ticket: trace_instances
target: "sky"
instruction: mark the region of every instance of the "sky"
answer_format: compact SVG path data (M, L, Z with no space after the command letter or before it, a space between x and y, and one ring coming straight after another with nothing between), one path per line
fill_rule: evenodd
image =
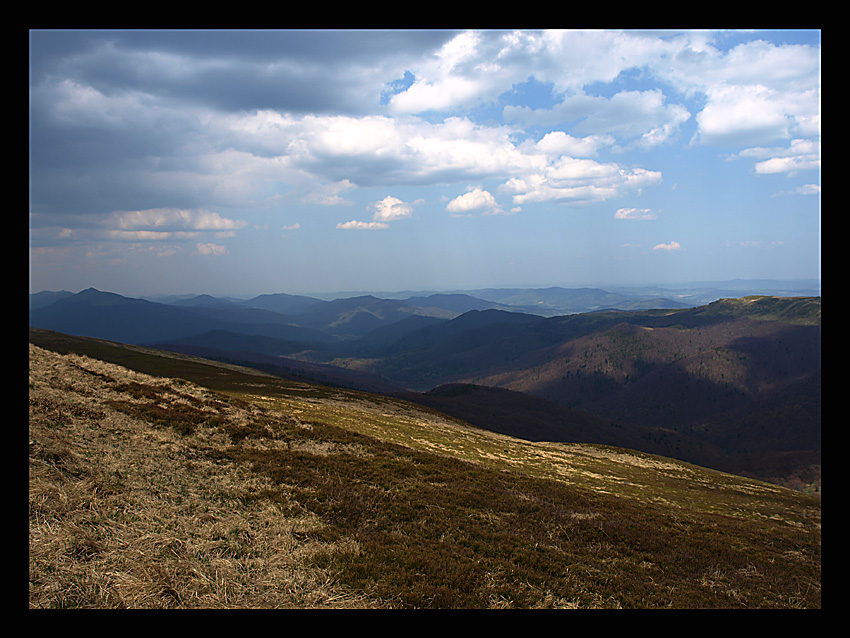
M245 298L266 293L312 294L351 291L448 291L492 287L621 286L735 279L820 279L821 250L821 34L819 30L748 31L278 30L123 31L35 30L29 31L30 292L94 288L130 296L195 293Z

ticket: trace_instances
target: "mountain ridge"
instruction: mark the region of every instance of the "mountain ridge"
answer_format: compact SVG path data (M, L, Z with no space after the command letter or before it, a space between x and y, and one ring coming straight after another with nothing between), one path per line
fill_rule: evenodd
M140 301L90 289L30 311L32 326L191 353L222 361L247 363L285 375L297 375L347 387L394 393L404 389L422 393L450 383L497 387L550 401L604 422L620 424L624 441L641 432L643 449L741 473L752 472L742 451L730 448L728 437L719 442L733 414L749 425L741 430L741 449L758 450L760 471L754 475L780 482L793 475L816 476L820 462L820 298L761 295L719 300L692 308L639 310L609 310L550 316L487 307L443 316L401 300L385 300L367 295L314 304L314 314L284 315L256 308L210 307L204 297L192 309ZM778 415L777 432L795 422L813 443L794 450L783 449L769 430L755 428L760 410ZM800 395L808 409L802 412L783 402L778 386ZM510 414L517 400L499 408ZM806 484L819 490L819 478Z

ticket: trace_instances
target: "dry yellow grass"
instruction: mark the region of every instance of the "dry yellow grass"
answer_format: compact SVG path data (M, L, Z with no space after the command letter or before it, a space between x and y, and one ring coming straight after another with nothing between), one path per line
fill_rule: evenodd
M281 503L262 498L268 480L214 454L231 442L219 428L199 429L190 439L169 428L152 428L150 424L111 407L107 401L129 399L115 387L132 382L174 391L167 396L176 403L207 399L208 391L186 383L149 377L113 365L73 355L62 356L30 345L29 492L29 596L31 608L200 608L371 607L374 603L333 585L327 572L312 565L310 558L316 551L328 551L328 545L310 536L322 523L293 503ZM253 408L227 405L228 417L235 423L251 420ZM357 550L344 541L336 543L345 551Z
M196 382L151 376L76 354L61 355L30 345L29 384L30 513L29 563L31 607L149 608L612 607L820 607L820 504L816 499L764 484L621 449L575 444L530 443L478 430L437 413L393 399L285 381L272 377L92 342L77 351L105 355L154 374L178 375ZM57 345L75 341L60 336Z

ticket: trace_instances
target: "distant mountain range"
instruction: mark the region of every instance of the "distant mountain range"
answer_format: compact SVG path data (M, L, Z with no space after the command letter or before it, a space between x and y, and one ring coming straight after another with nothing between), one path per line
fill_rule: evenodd
M460 293L413 294L404 299L381 298L370 294L330 300L286 294L263 295L249 300L220 299L203 295L150 301L89 289L79 293L47 292L30 295L30 327L141 345L259 368L283 377L311 379L325 384L401 396L430 406L486 429L535 440L588 441L649 451L724 470L775 480L820 471L821 297L765 295L720 299L696 306L652 296L625 295L598 289L549 288L532 290L506 289Z
M101 336L109 332L115 339L132 343L178 339L196 335L206 330L225 330L307 342L357 338L411 316L451 319L472 310L499 310L544 316L553 316L612 310L684 309L706 304L721 298L758 294L785 296L820 296L819 281L736 280L725 282L697 282L677 288L649 287L609 290L597 288L499 288L447 293L369 293L340 296L329 300L316 297L283 293L259 295L250 299L222 298L205 295L191 295L132 298L90 288L75 294L67 291L44 291L29 295L30 325L62 325L73 334ZM91 307L99 307L100 318L87 316ZM282 326L303 328L319 332L292 331Z

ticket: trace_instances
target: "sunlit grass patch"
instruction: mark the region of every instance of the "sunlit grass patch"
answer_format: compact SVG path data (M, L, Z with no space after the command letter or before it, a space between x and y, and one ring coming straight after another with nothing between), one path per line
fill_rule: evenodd
M218 376L204 366L200 377L215 380L215 389L169 378L157 378L31 348L30 359L30 607L523 607L820 607L820 514L816 499L648 455L598 446L528 443L485 432L407 403L358 393L251 378ZM180 375L193 379L188 363Z

